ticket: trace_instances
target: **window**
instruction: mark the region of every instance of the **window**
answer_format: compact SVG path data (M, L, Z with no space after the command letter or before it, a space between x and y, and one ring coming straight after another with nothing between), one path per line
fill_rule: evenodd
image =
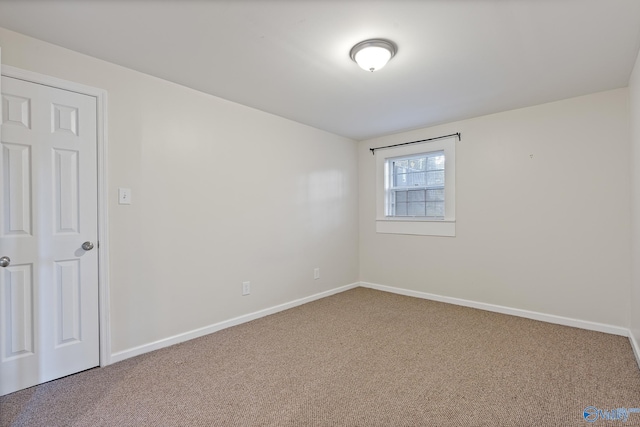
M376 151L376 230L380 233L450 236L455 236L455 137L424 143L407 145Z
M445 156L444 151L437 151L402 157L387 159L385 171L386 182L385 186L386 192L386 217L414 217L429 218L435 220L443 220L445 212Z

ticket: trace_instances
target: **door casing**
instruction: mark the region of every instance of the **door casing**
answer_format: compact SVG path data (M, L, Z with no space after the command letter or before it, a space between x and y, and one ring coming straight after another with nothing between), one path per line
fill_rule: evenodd
M97 229L99 250L98 255L98 278L100 366L106 366L111 364L111 353L109 295L109 273L108 210L107 154L107 92L104 90L13 67L6 65L1 65L1 75L95 97L97 106L97 167L98 225Z

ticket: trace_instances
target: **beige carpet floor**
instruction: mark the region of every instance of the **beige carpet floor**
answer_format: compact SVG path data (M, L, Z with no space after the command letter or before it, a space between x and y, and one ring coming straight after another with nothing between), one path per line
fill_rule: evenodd
M358 288L181 344L27 389L0 398L0 426L453 426L640 426L640 413L631 413L627 421L600 419L588 424L582 413L588 405L605 410L640 407L640 373L627 338L381 292Z

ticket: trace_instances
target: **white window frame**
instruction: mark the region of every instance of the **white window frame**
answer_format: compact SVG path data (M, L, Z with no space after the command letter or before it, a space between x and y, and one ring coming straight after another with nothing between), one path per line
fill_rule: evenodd
M440 236L455 237L455 153L456 135L452 137L429 142L402 146L376 151L376 232L381 233ZM435 219L427 217L398 217L386 215L386 187L387 182L386 167L387 161L394 158L432 152L443 151L445 155L445 214L444 219Z

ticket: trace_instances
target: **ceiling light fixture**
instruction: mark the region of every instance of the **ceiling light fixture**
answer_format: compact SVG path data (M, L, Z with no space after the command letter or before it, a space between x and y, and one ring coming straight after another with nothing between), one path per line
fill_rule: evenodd
M362 69L373 72L383 68L386 64L397 52L397 47L393 42L381 39L368 39L357 44L351 49L350 54L351 59L355 61Z

